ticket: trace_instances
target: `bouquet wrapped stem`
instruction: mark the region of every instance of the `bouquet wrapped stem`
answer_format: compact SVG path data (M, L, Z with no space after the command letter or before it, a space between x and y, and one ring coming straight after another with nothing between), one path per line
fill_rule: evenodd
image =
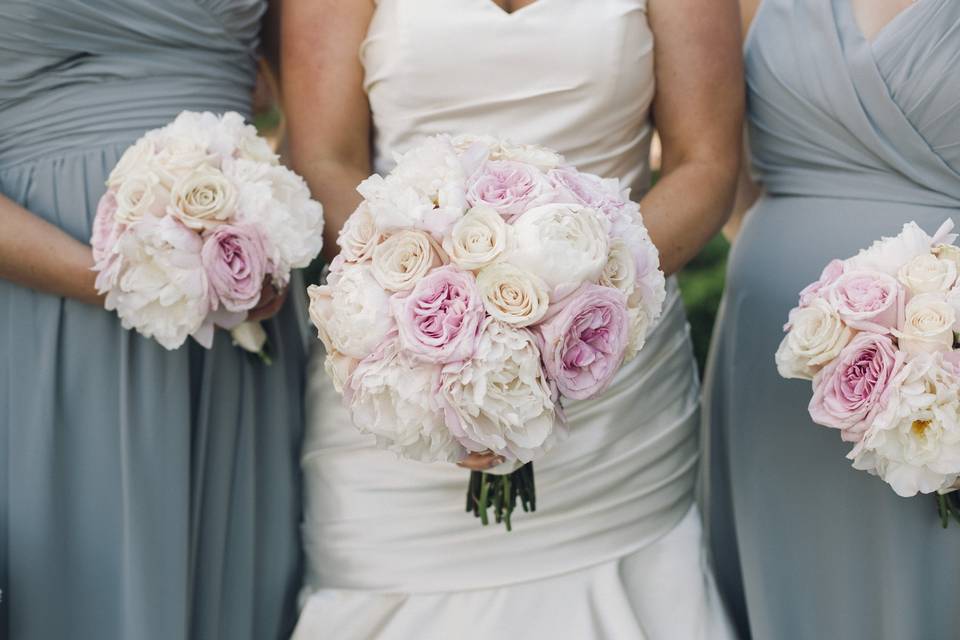
M509 474L500 475L477 471L471 472L466 501L466 511L471 512L480 519L484 526L489 524L488 510L492 507L495 522L504 524L508 532L512 530L511 516L519 501L524 512L536 512L536 494L533 463L529 462Z
M951 518L955 519L960 524L960 494L955 491L949 493L936 495L939 515L943 529L948 528Z

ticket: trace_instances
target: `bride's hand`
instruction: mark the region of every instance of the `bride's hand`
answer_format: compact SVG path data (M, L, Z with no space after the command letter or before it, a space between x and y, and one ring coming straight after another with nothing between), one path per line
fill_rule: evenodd
M471 453L464 459L456 464L461 467L469 469L473 471L485 471L497 466L505 462L504 458L492 452L489 451L481 453Z
M288 288L278 291L268 279L264 284L258 304L248 312L247 321L260 321L268 319L275 315L282 307L286 299L288 292Z

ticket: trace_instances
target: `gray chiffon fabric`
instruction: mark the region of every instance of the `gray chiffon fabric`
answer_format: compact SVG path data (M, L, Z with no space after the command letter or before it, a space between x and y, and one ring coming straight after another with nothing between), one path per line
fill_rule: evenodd
M960 627L960 528L941 529L932 497L901 499L880 480L851 468L844 456L849 448L835 431L814 425L807 414L810 384L778 377L773 357L788 313L802 287L815 280L831 257L848 257L882 235L894 235L910 219L932 232L948 217L960 224L960 3L955 0L919 0L895 19L872 43L861 35L848 0L764 0L746 44L750 135L755 170L767 193L748 216L730 259L728 285L707 377L706 431L709 451L704 498L707 524L718 580L743 632L759 639L907 640L956 638Z
M0 281L0 635L13 639L175 640L180 638L254 640L285 636L293 626L299 574L299 481L297 464L302 424L304 336L296 303L266 324L275 360L268 368L233 347L222 331L209 352L191 343L173 352L122 328L113 313ZM255 67L253 54L264 4L261 0L5 0L0 3L0 193L85 242L105 178L123 150L146 130L163 125L183 109L248 112Z

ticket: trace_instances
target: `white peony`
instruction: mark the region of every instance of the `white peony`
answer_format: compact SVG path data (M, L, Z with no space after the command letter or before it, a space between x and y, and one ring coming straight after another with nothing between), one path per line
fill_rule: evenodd
M372 259L374 249L384 238L383 234L377 229L366 203L361 203L344 224L339 234L337 243L341 250L340 254L345 261L359 263Z
M282 166L272 166L240 158L224 162L224 173L238 186L239 196L238 221L259 225L269 239L268 256L282 284L286 283L291 269L307 267L319 253L322 247L322 235L324 223L322 205L311 198L309 189L301 177Z
M646 340L650 333L653 322L645 307L641 305L631 306L628 304L628 310L630 324L629 329L628 341L624 356L624 363L633 360L645 344Z
M453 264L465 270L478 270L487 266L508 249L511 229L496 210L488 207L475 207L467 212L453 227L450 236L444 239L443 247Z
M513 226L515 245L507 254L508 261L540 277L552 289L551 298L563 298L585 282L597 282L607 262L609 249L606 221L595 210L575 205L553 204L534 208L517 218Z
M789 331L782 341L775 355L778 372L785 378L792 378L812 380L817 371L836 357L852 338L855 333L844 324L836 312L826 300L817 297L808 307L796 309L791 313Z
M499 139L492 136L481 136L465 134L454 137L451 142L457 150L463 152L480 147L484 147L487 153L484 159L497 160L506 160L526 163L534 166L543 171L558 167L564 162L563 156L549 148L537 145L515 144L507 140Z
M953 260L940 258L930 253L926 253L915 257L900 268L898 275L898 279L911 293L916 294L940 292L947 292L957 281L957 265Z
M477 285L487 313L494 318L508 324L518 327L530 326L540 321L548 311L549 299L547 285L539 277L512 264L504 262L497 262L481 270L477 276Z
M392 451L405 458L426 462L456 462L463 458L466 452L453 436L444 423L443 413L436 403L436 391L439 385L440 367L412 363L404 356L396 339L391 339L379 347L376 352L358 364L344 386L344 397L354 423L361 432L372 434L380 448Z
M911 359L891 382L885 408L877 415L865 437L848 456L855 468L875 473L888 482L897 494L904 497L947 490L953 486L960 474L960 378L954 366L944 362L940 354L927 354Z
M937 257L943 260L947 260L951 262L955 265L958 274L960 274L960 247L950 244L939 244L933 248L933 254Z
M318 335L328 352L336 351L356 359L362 359L374 351L394 326L389 305L390 297L374 278L368 265L347 265L331 276L327 284L321 286L313 285L308 288L310 300L309 311L311 319L318 330Z
M148 170L127 175L119 185L116 192L116 199L117 207L114 220L122 224L131 224L147 217L162 217L170 199L170 194L162 184L160 178L155 172Z
M914 296L906 306L902 328L895 331L900 349L911 354L951 350L954 342L954 328L957 322L957 311L944 294L928 293Z
M211 307L208 281L200 257L202 245L201 237L185 228L172 218L146 218L122 235L117 246L123 265L116 286L107 293L106 306L108 310L116 310L125 328L134 328L146 337L153 338L168 350L181 346L189 335L193 335L208 348L212 339L212 325L204 326L207 315Z
M421 229L439 237L447 235L450 229L466 210L466 173L457 153L446 136L430 137L406 153L397 157L397 166L385 177L374 175L366 179L357 187L357 191L365 198L378 228L384 232L412 228Z
M558 438L554 426L557 418L551 394L540 361L540 354L533 337L527 330L514 328L489 318L482 327L474 357L466 362L447 365L441 375L441 397L446 409L448 426L464 446L471 451L491 450L510 460L528 462L546 452Z
M392 234L374 248L371 265L373 274L382 287L393 292L409 290L432 269L446 263L446 257L430 236L422 231L404 230Z
M195 170L180 176L173 185L168 210L169 214L177 218L189 228L200 231L208 230L231 219L236 213L238 194L233 184L220 170L207 166L201 166Z
M357 367L359 361L355 359L333 351L328 351L324 361L324 369L331 381L337 393L342 394L349 377Z
M852 271L856 270L877 271L896 277L901 267L917 256L929 253L934 240L913 221L904 225L902 232L898 235L892 238L885 237L874 242L870 248L861 250L857 255L847 261L847 270Z

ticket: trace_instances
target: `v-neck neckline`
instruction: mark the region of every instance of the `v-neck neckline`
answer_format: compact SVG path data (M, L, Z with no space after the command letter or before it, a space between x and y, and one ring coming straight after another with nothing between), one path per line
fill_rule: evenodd
M550 0L535 0L534 2L527 4L512 11L508 11L495 0L477 0L488 5L501 16L504 18L511 19L516 18L532 10L539 5L550 2Z
M879 42L898 24L909 17L920 5L925 3L928 0L916 0L905 8L901 10L877 31L873 36L868 38L857 18L855 9L853 5L853 0L840 0L847 5L847 14L858 36L866 42L872 47Z

